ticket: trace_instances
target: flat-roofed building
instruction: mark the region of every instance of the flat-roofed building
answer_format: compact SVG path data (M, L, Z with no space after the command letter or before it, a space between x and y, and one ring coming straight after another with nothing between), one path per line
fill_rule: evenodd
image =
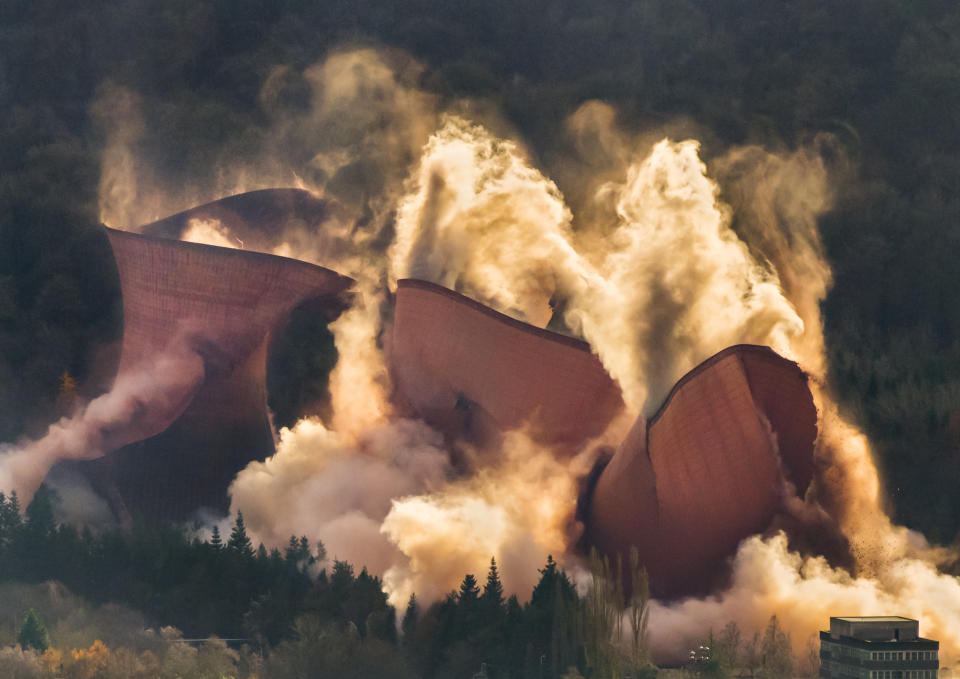
M940 642L919 637L919 621L899 616L875 616L871 617L830 617L830 631L820 631L821 648L820 653L821 664L820 677L824 679L936 679L939 666L938 651Z

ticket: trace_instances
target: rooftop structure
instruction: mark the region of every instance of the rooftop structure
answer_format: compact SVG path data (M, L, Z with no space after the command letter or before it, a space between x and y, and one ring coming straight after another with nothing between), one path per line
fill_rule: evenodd
M820 653L821 663L820 678L827 679L935 679L939 667L938 652L940 642L919 637L919 622L914 619L896 616L876 616L872 617L830 617L830 631L820 631L821 648Z

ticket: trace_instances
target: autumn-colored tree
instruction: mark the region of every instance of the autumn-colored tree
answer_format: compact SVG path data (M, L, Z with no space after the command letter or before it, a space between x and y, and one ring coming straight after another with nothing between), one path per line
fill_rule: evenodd
M60 376L60 382L57 400L57 406L61 413L65 414L69 414L74 411L79 401L78 384L66 369Z
M64 679L96 679L106 668L110 660L110 651L102 641L98 639L87 649L72 649L64 666Z

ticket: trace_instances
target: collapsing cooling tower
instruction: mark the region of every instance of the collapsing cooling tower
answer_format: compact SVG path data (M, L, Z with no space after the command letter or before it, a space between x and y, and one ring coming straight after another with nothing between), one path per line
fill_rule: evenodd
M124 334L117 384L171 353L190 352L202 367L192 384L181 380L169 398L142 404L134 420L105 437L117 450L101 460L85 463L120 510L147 518L185 518L200 507L226 510L228 484L247 463L273 453L273 440L266 408L266 356L271 335L294 307L309 299L331 319L343 308L350 279L306 263L274 256L107 230L118 266L123 296ZM671 597L708 590L741 539L766 529L788 499L803 495L812 478L817 416L805 376L796 364L763 347L740 345L721 351L681 379L652 419L641 417L583 497L585 540L613 558L637 546L656 595ZM402 280L398 285L388 351L397 404L453 438L491 444L503 432L523 426L537 440L566 455L580 452L625 409L620 391L586 343L517 321L452 291L426 281ZM198 220L219 222L231 236L266 248L293 224L317 224L331 207L299 190L256 191L195 208L143 228L144 233L179 238Z
M633 545L648 569L655 594L673 596L707 590L724 570L723 563L743 538L766 529L789 495L802 497L813 476L813 446L817 433L817 415L803 371L766 347L738 345L717 353L680 380L649 424L642 415L586 496L586 541L610 557L627 559ZM529 424L537 439L574 450L602 432L624 406L619 391L587 344L519 322L445 288L421 281L401 280L398 285L392 341L391 369L399 399L428 422L455 436L476 437Z
M482 440L503 431L527 425L536 439L578 452L581 444L604 432L611 419L624 407L619 388L584 342L517 321L453 291L425 281L406 279L398 282L391 349L391 371L397 398L430 424L449 435Z
M109 440L125 447L92 464L92 474L120 511L149 518L184 518L200 507L226 510L228 484L249 461L273 454L273 437L267 413L265 380L267 350L272 332L284 323L291 309L312 298L333 318L344 306L344 295L352 280L308 263L265 254L163 239L107 229L121 281L124 319L123 341L116 385L166 356L192 351L202 359L202 372L194 387L161 406L144 407L123 430L112 432Z
M684 376L649 423L642 416L601 474L592 491L586 526L589 539L604 554L627 556L634 545L649 572L654 593L667 597L705 591L715 584L724 571L723 563L742 539L766 529L789 495L803 496L813 476L813 448L817 433L817 413L803 371L765 346L739 345L721 351Z
M142 227L139 231L147 235L179 240L188 235L191 226L198 223L219 224L227 228L231 245L253 250L270 251L285 237L300 227L309 228L312 240L323 237L323 230L315 228L337 212L337 205L317 198L305 190L285 188L256 190L227 197L182 211Z

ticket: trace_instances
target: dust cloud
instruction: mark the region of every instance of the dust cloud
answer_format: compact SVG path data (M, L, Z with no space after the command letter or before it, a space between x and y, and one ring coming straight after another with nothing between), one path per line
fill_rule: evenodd
M834 517L854 549L855 573L832 567L824 559L791 552L784 535L754 536L740 544L729 589L707 599L655 603L650 621L653 649L665 659L684 649L677 647L733 620L748 632L759 630L775 612L800 645L833 614L897 613L921 617L921 632L942 638L943 657L952 663L960 651L960 584L937 569L947 554L887 518L883 488L865 436L847 421L829 393L820 307L832 283L816 224L831 204L831 169L823 159L824 137L801 149L735 148L705 163L696 140L652 139L617 128L616 111L602 102L588 102L569 119L561 183L576 194L571 202L517 140L502 138L452 104L446 109L415 85L420 66L400 53L365 49L339 51L302 73L283 66L268 75L260 103L269 120L264 149L254 162L224 158L210 177L155 177L137 160L136 147L144 132L135 94L106 88L99 108L106 134L100 210L109 224L132 226L147 221L141 206L164 205L165 214L242 190L275 186L300 186L343 207L322 229L290 224L272 251L327 266L358 279L356 305L331 326L341 358L331 377L333 415L328 423L309 418L282 432L275 457L242 470L232 486L232 511L243 511L252 533L269 544L283 544L291 533L325 541L331 554L363 563L382 576L394 604L414 590L426 600L441 594L496 556L509 591L526 592L548 552L577 567L570 550L577 479L592 463L591 450L567 464L519 432L508 434L499 455L454 468L442 438L423 424L394 417L384 354L389 334L389 291L400 277L429 279L538 326L559 325L587 340L623 391L630 416L652 413L678 378L714 353L734 343L762 343L799 362L809 376L820 415L817 476L804 501ZM193 237L224 245L233 240L220 224L194 224ZM306 108L289 106L290 92L299 88L309 93Z

